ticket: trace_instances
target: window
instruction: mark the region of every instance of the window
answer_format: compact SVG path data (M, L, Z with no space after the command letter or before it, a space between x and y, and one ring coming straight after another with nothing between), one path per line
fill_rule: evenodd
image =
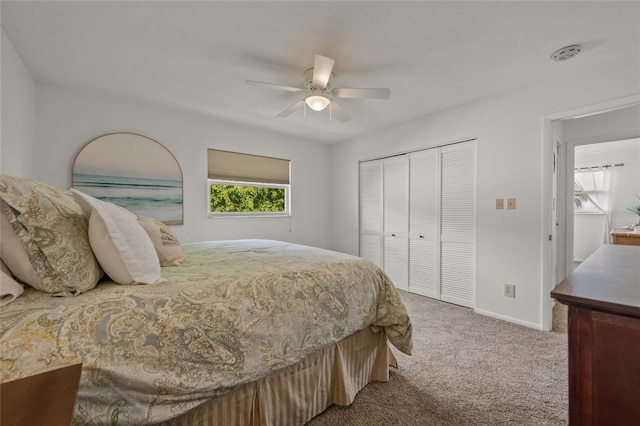
M602 210L597 206L593 202L589 194L574 183L574 213L579 214L603 214Z
M290 160L253 155L212 149L208 149L208 181L209 217L240 216L290 216Z
M613 196L613 168L609 165L603 166L586 167L574 170L574 212L578 214L608 214Z

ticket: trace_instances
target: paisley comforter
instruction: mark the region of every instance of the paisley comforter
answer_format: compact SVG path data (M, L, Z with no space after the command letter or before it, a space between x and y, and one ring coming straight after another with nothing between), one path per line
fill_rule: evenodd
M411 325L407 312L392 283L376 266L360 258L311 247L266 240L240 240L184 244L185 260L183 266L163 268L162 274L169 282L154 285L123 286L107 281L88 292L74 297L56 298L31 289L0 311L0 371L2 382L83 361L83 367L74 424L149 424L170 419L215 396L298 361L308 355L368 326L383 328L392 344L405 353L411 352Z

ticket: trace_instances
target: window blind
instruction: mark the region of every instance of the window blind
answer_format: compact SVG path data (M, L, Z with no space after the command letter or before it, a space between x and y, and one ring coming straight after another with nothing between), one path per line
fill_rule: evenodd
M212 149L208 149L208 178L216 180L226 180L244 182L254 182L278 184L290 184L290 160Z

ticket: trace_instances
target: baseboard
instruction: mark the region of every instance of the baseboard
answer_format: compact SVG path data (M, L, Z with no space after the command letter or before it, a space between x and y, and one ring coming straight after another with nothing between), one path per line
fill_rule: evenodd
M476 313L505 321L514 323L538 330L549 331L542 328L541 324L524 321L514 318L492 312L479 309L473 309Z

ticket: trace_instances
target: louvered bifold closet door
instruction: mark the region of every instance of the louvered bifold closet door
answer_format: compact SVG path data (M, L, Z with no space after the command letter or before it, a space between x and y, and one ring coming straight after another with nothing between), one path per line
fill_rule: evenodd
M383 211L382 204L383 160L374 160L360 163L360 256L383 268L383 254L382 250L383 238Z
M408 154L383 159L383 205L384 241L383 245L384 259L384 270L397 288L408 291L408 170Z
M441 147L441 300L472 308L475 307L476 256L475 249L476 221L476 144L474 140L462 143Z
M409 157L409 291L415 293L438 299L440 298L439 250L439 149L435 148L411 153Z

